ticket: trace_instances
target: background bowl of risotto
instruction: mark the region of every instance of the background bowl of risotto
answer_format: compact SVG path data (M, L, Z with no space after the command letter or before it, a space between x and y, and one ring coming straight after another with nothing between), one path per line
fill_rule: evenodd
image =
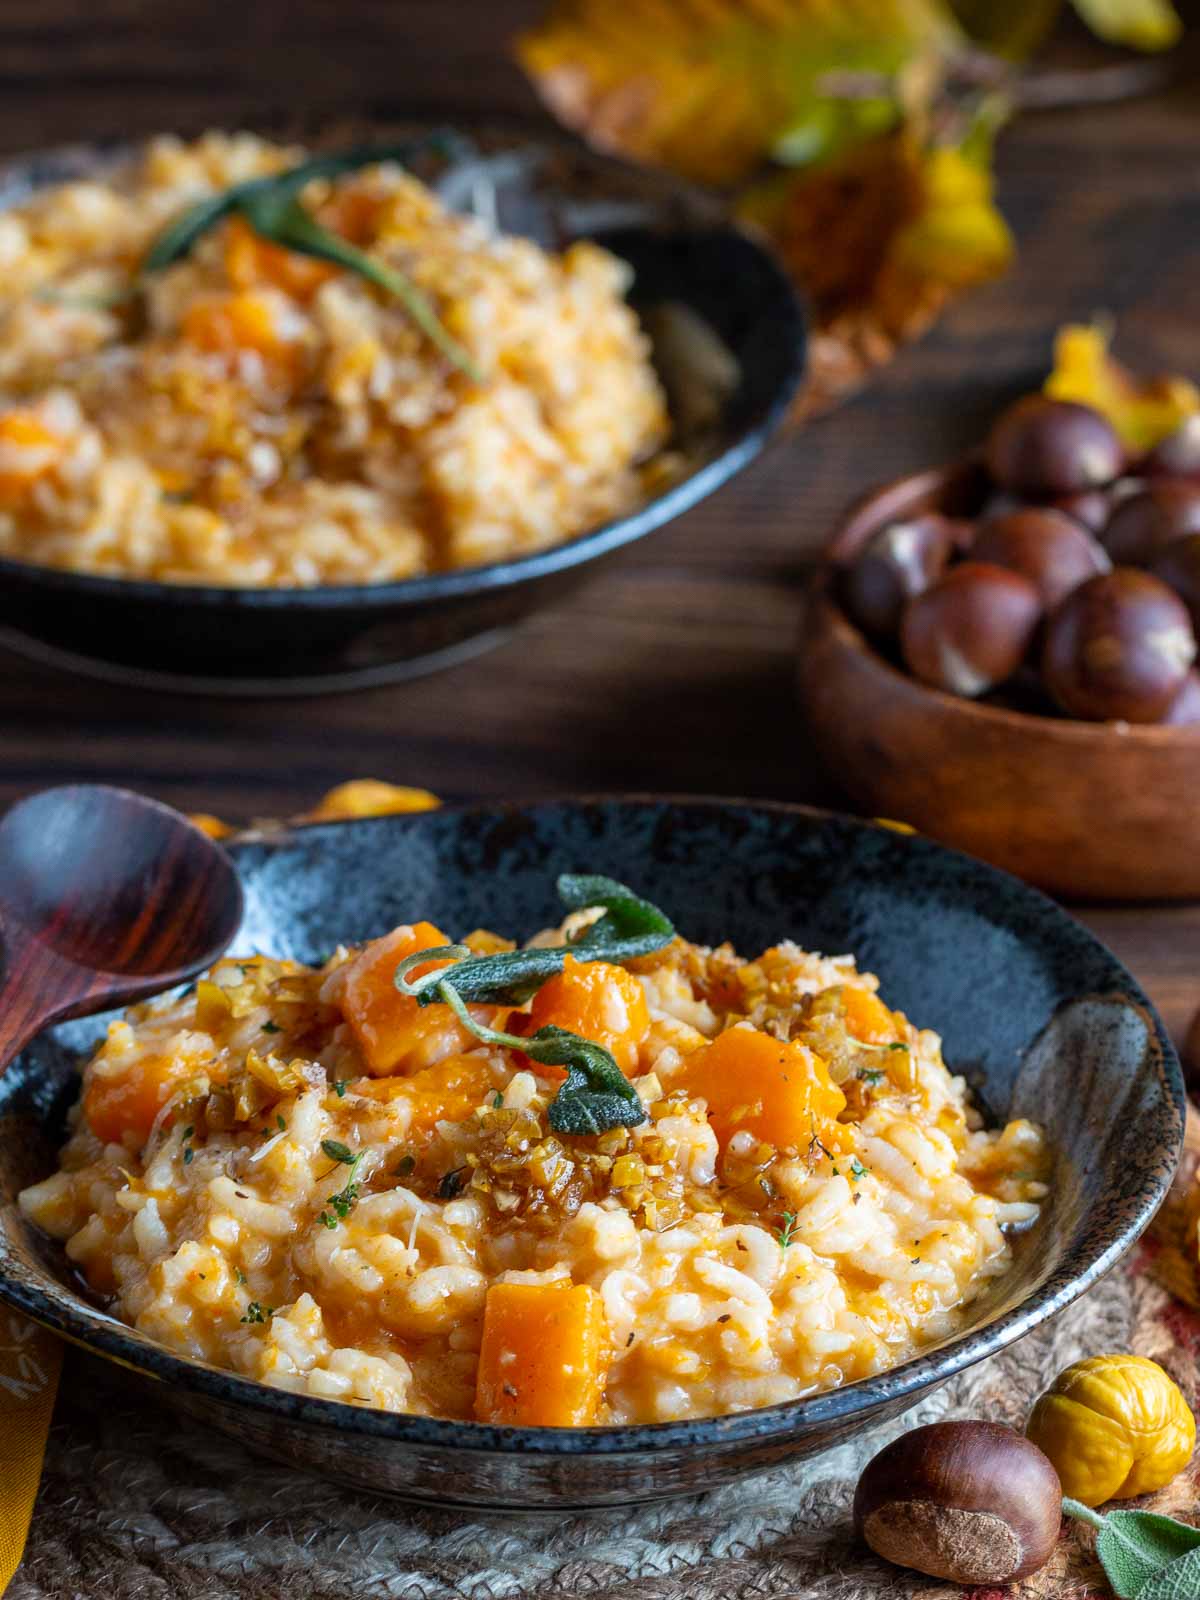
M486 647L581 579L586 568L689 509L756 456L786 413L804 367L804 320L789 282L766 250L702 194L540 133L375 127L324 131L313 140L222 134L109 149L76 146L13 159L0 166L0 626L7 643L81 669L186 689L249 693L348 687L424 672ZM339 242L392 274L392 286L270 241L260 213L231 209L150 268L166 227L211 197L365 145L396 159L354 162L297 190L306 214Z
M859 971L877 974L886 1003L940 1036L949 1072L961 1075L994 1151L1041 1128L1036 1206L1001 1208L987 1191L971 1200L993 1220L1037 1217L1004 1241L1005 1261L953 1322L933 1322L902 1363L857 1377L838 1320L820 1315L805 1336L834 1362L807 1391L750 1385L721 1391L724 1415L705 1415L687 1348L703 1345L704 1294L667 1296L670 1339L655 1327L655 1308L636 1313L627 1370L641 1372L637 1415L667 1419L571 1427L516 1426L394 1409L361 1395L355 1405L333 1398L333 1362L317 1384L264 1382L186 1352L186 1330L173 1349L106 1310L16 1196L39 1184L42 1220L58 1203L46 1188L78 1089L78 1059L105 1036L105 1018L67 1024L38 1039L0 1082L0 1299L91 1350L160 1381L173 1404L259 1450L361 1486L435 1504L532 1509L615 1505L709 1489L738 1475L815 1452L906 1407L959 1370L1006 1347L1081 1295L1131 1247L1166 1193L1182 1146L1184 1095L1180 1069L1164 1030L1136 983L1105 948L1049 900L1005 874L914 835L794 806L636 798L446 811L249 834L232 844L248 906L237 952L321 964L333 949L427 917L456 937L481 926L526 937L561 920L553 883L561 871L603 873L630 885L669 914L683 939L755 956L790 941L827 959L806 969L843 983L851 969L828 960L853 951ZM874 1177L853 1162L848 1180L868 1190L885 1176L899 1186L901 1210L921 1203L897 1151L919 1167L931 1149L889 1135L875 1146ZM837 1226L836 1217L785 1220L771 1248L816 1263L806 1228ZM883 1297L919 1295L935 1274L908 1262L898 1272L877 1263ZM746 970L717 953L719 983L772 973L767 957ZM251 1306L236 1337L259 1340L272 1309ZM794 1303L812 1321L814 1277L799 1273ZM809 1163L846 1161L828 1134L809 1151ZM705 1027L695 1008L664 1020L672 1028ZM933 1034L908 1034L913 1049L939 1059ZM314 1238L337 1241L338 1196L333 1211ZM706 1279L722 1294L729 1271L714 1263ZM745 1304L708 1320L738 1328ZM470 1340L446 1348L471 1364ZM667 1244L679 1219L663 1214ZM857 1073L875 1082L893 1067ZM222 998L197 992L197 1008ZM290 1312L285 1338L300 1336Z

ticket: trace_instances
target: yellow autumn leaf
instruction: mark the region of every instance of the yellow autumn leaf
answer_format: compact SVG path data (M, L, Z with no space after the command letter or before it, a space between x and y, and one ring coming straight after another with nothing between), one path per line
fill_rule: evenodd
M1102 38L1110 42L1148 51L1165 49L1177 42L1182 30L1181 22L1170 0L1071 0L1076 10L1084 21Z
M554 114L597 146L674 170L696 181L725 185L747 177L775 150L788 162L813 161L895 124L908 79L915 73L926 96L939 75L939 62L962 38L942 0L619 0L554 0L544 21L517 41L518 58ZM840 93L849 79L857 80L856 93ZM867 77L879 90L861 92Z
M1162 375L1149 378L1136 377L1110 354L1108 330L1097 324L1069 324L1060 329L1055 338L1053 367L1043 387L1051 397L1087 404L1107 415L1129 450L1141 455L1174 431L1187 416L1200 409L1200 388L1180 375Z
M898 344L919 336L952 294L1004 271L1014 248L1008 227L993 204L990 174L975 156L953 147L926 148L914 134L903 131L858 147L820 168L783 174L747 192L739 208L741 217L766 232L812 304L817 322L806 411L820 410L863 382L873 368L889 360Z

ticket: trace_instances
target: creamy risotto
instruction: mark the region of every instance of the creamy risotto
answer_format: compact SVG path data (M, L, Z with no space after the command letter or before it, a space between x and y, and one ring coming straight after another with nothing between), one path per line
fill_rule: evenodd
M1025 1120L988 1132L941 1056L939 1037L889 1009L850 955L813 955L785 941L753 959L673 938L653 953L622 962L592 958L597 911L575 911L562 929L531 941L549 973L508 1004L402 993L394 978L403 959L447 943L441 931L420 921L313 967L258 956L221 962L191 993L138 1007L116 1023L84 1071L82 1100L57 1173L21 1195L23 1212L54 1237L115 1313L170 1348L286 1389L388 1410L520 1424L640 1423L732 1412L795 1399L886 1370L955 1331L963 1307L1011 1263L1006 1228L1031 1223L1046 1192L1042 1133ZM480 931L465 939L458 967L418 967L408 987L466 971L476 957L516 947ZM626 1121L592 1133L562 1131L586 1102ZM592 1098L581 1084L597 1060L627 1097ZM566 1039L564 1061L588 1039L585 1071L537 1061Z
M238 212L222 218L163 270L141 270L163 229L204 198L296 166L307 153L244 135L211 134L189 145L163 137L111 178L48 188L0 215L0 555L32 563L117 576L248 586L372 583L512 557L560 542L638 503L647 491L643 466L666 439L667 415L639 324L624 298L632 274L622 261L585 242L555 254L445 210L432 192L392 161L309 182L298 198L320 226L408 281L428 303L444 343L435 342L402 298L351 270L270 242Z

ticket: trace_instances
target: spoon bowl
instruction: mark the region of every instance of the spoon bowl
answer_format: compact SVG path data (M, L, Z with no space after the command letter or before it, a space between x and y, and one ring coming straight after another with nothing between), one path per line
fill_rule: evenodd
M0 1070L42 1026L143 999L195 976L212 964L235 936L242 914L242 893L234 866L221 848L178 813L150 799L112 786L76 785L47 790L17 803L0 822L0 926L5 960L0 985Z

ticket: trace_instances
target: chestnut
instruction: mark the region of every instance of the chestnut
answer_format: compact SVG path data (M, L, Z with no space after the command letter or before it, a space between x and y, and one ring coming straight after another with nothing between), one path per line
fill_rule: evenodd
M875 1553L896 1564L963 1585L999 1585L1026 1577L1046 1564L1054 1550L1061 1525L1061 1488L1056 1471L1042 1451L1016 1431L989 1421L949 1421L922 1426L893 1441L870 1461L859 1480L853 1506L856 1530Z
M1188 673L1181 689L1177 693L1160 719L1164 725L1175 726L1192 726L1200 723L1200 674L1194 669ZM1200 1034L1197 1043L1200 1048Z
M1196 639L1184 604L1160 579L1134 568L1117 568L1078 587L1047 620L1042 657L1043 679L1053 698L1068 715L1090 720L1122 720L1139 723L1159 721L1182 688L1196 654Z
M1022 398L1005 410L993 425L985 444L985 462L991 477L1003 488L1022 496L1036 499L1064 495L1107 485L1120 476L1126 457L1119 437L1105 416L1088 406L1035 394Z
M1099 534L1107 524L1114 507L1115 501L1113 487L1106 489L1091 489L1054 497L1048 504L1052 509L1065 513L1094 534Z
M1157 551L1175 539L1200 531L1200 484L1189 483L1184 480L1163 478L1149 483L1139 491L1119 500L1101 536L1102 541L1115 565L1141 565L1147 563Z
M851 565L841 568L838 593L847 612L865 633L878 639L893 639L897 635L904 606L910 598L924 591L944 570L956 545L956 532L951 520L934 512L888 524L872 536Z
M985 521L970 552L973 560L994 563L1025 575L1034 584L1046 608L1053 608L1080 583L1112 567L1106 552L1078 521L1055 509L1032 508Z
M1169 477L1181 477L1200 481L1200 411L1186 417L1173 432L1158 443L1144 458L1140 469L1148 478Z
M909 670L922 681L959 696L977 697L1014 675L1027 653L1043 609L1036 588L1028 578L995 564L971 559L949 569L938 582L908 604L901 625L901 651Z
M1165 583L1181 598L1188 610L1195 630L1200 630L1200 531L1175 540L1165 546L1149 561L1148 570Z

